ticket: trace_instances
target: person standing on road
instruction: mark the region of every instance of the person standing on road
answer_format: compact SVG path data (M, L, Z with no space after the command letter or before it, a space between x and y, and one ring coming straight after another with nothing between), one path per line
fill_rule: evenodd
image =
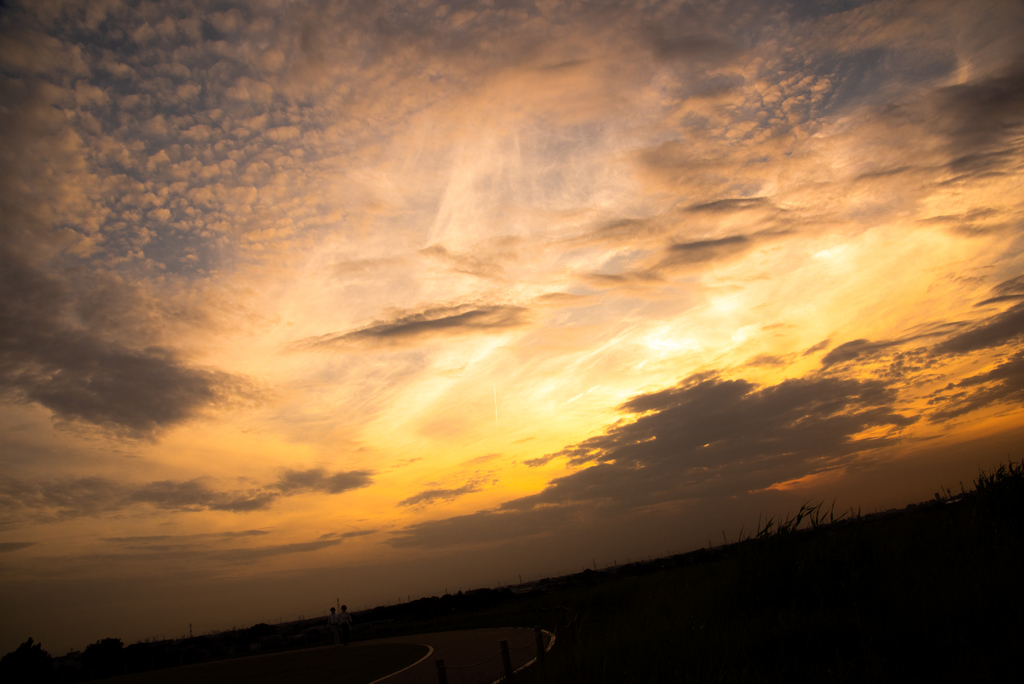
M333 645L339 645L342 636L340 626L342 622L342 617L336 614L336 610L333 606L330 610L330 614L328 617L328 625L331 632ZM349 622L351 619L349 615ZM346 624L346 631L348 627ZM342 609L344 612L344 607Z
M341 636L343 645L347 646L349 642L352 622L352 618L351 614L347 612L347 605L342 605L340 615L338 616L341 628Z

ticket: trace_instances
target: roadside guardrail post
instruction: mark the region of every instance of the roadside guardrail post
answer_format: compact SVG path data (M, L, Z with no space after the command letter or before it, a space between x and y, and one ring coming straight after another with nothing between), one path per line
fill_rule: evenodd
M504 669L505 681L510 682L513 678L514 675L511 663L508 642L507 640L501 640L500 645L503 668Z
M443 659L437 659L435 662L437 672L438 684L448 684L445 664Z

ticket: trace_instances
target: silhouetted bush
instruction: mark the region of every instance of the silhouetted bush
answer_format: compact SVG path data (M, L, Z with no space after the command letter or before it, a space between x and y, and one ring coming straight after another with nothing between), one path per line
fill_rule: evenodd
M50 654L43 650L40 643L34 643L31 637L16 649L0 658L0 681L13 684L28 683L43 683L53 681L53 660Z
M273 636L277 634L277 629L273 626L266 623L259 623L246 630L246 635L249 640L258 640L265 637Z
M93 678L109 677L123 674L125 670L125 655L122 640L115 638L105 638L86 647L82 655L82 662L88 674Z

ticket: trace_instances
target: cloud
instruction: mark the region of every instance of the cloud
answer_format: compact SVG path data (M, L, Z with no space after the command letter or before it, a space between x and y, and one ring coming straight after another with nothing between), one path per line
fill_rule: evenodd
M795 355L785 355L785 356L765 354L759 354L746 362L743 366L750 367L783 367L791 364L795 358Z
M143 504L158 510L178 512L218 511L244 513L267 509L281 498L308 493L338 494L372 484L372 474L367 471L342 471L331 475L319 467L307 470L286 470L277 481L269 486L244 490L223 491L212 488L204 477L183 481L166 480L135 484L121 482L99 477L70 478L45 481L24 481L11 478L0 485L0 527L12 527L29 520L40 522L51 522L115 512ZM238 533L223 533L231 536L259 535L261 531L247 531Z
M293 543L260 547L223 549L212 551L207 555L216 559L228 562L241 563L251 563L265 558L298 553L307 553L320 550L342 544L342 539L330 539L317 541Z
M719 213L732 213L744 211L770 205L769 199L765 197L755 197L751 198L731 198L718 200L705 203L697 204L686 207L685 211L690 212Z
M321 467L304 470L287 469L272 487L288 494L307 492L317 492L335 494L372 485L372 472L363 470L345 471L329 474Z
M475 306L463 305L430 308L416 313L401 313L389 320L375 323L364 328L346 333L333 333L305 340L298 344L304 348L321 347L354 342L399 342L434 335L456 335L497 331L524 326L528 321L529 309L520 306L498 305Z
M224 542L237 537L230 534L174 535L150 537L108 538L101 539L131 553L114 556L122 560L128 557L134 560L169 562L167 554L171 553L175 562L186 561L192 563L203 560L227 563L251 563L266 558L299 553L308 553L340 545L347 539L373 534L376 530L367 530L340 534L334 533L323 535L317 540L302 542L224 548ZM100 559L111 558L110 554L99 555Z
M379 530L361 530L357 531L352 531L344 533L329 533L321 535L320 539L346 539L369 535L377 532Z
M875 341L860 339L838 345L822 358L823 367L875 358L897 347L919 339L947 334L950 329L958 332L923 351L934 358L946 355L963 355L983 350L997 348L1012 343L1024 335L1024 301L1000 313L972 323L962 321L935 323L924 326L924 332L899 339ZM1020 278L1014 278L1001 284L994 289L995 297L986 299L982 304L1017 299L1016 291L1022 287Z
M721 260L747 251L754 242L746 236L740 235L734 235L723 238L688 242L673 244L666 250L667 254L658 264L655 268L659 270L681 266Z
M344 278L371 272L382 271L388 269L403 267L405 260L399 257L390 257L388 258L362 259L356 259L342 260L335 263L332 270L335 275L340 278Z
M32 482L10 479L0 487L0 523L7 527L27 519L39 522L51 522L118 511L139 504L148 504L157 509L181 512L212 510L244 512L268 508L273 502L277 493L258 490L242 492L225 492L212 489L201 478L187 481L156 481L135 485L97 477L85 477Z
M647 217L645 218L621 218L602 222L595 228L581 236L574 238L571 242L594 243L627 243L634 246L641 243L646 239L655 238L663 233L665 229L664 222L660 217Z
M654 272L645 270L640 272L632 271L616 274L592 273L585 274L582 278L583 282L592 287L599 288L612 288L616 287L639 288L663 283L662 278Z
M137 487L126 496L120 504L147 503L159 508L180 511L215 510L237 512L246 512L268 508L275 501L276 493L255 490L243 493L218 492L209 488L200 479L181 482L169 481L155 481Z
M581 517L619 515L661 503L713 496L726 496L763 488L815 472L841 467L857 454L899 442L899 431L917 421L894 410L897 393L883 382L812 376L761 388L745 380L723 380L706 374L693 376L668 389L634 397L618 408L635 418L618 421L602 433L543 458L566 458L570 464L586 468L553 480L539 493L505 502L496 509L408 526L387 542L397 547L471 543L534 534Z
M866 339L858 339L837 346L822 358L822 366L827 367L835 364L849 362L873 356L903 344L903 341L885 341L873 342Z
M586 440L559 453L572 463L626 461L646 464L654 460L668 459L677 464L683 458L689 465L703 467L729 460L743 460L754 455L834 454L849 453L866 445L852 436L872 426L907 426L915 421L891 410L897 393L880 381L815 377L795 379L760 389L745 380L720 380L697 375L673 388L635 397L619 407L621 411L641 415L637 420L613 428L604 435Z
M230 531L211 533L203 533L184 535L160 535L117 537L100 537L101 541L118 544L141 544L173 542L186 543L211 539L231 539L267 535L272 533L268 530L250 529L251 530Z
M0 384L24 401L40 403L62 420L80 420L137 437L152 437L161 429L192 419L207 408L230 402L234 397L252 395L252 389L244 380L226 373L188 367L170 350L158 347L130 348L71 323L73 301L68 285L33 268L8 249L0 250L0 371Z
M477 276L483 278L504 279L506 275L505 271L497 259L469 254L451 252L442 245L434 245L419 251L424 255L435 259L447 265L452 271Z
M679 60L688 63L698 63L703 62L720 63L735 57L740 51L737 45L724 39L710 35L692 33L694 21L659 22L646 24L641 31L644 40L660 58L668 60Z
M472 458L462 462L461 466L473 465L477 465L488 462L501 457L502 453L494 452Z
M934 370L944 357L955 357L1007 346L1018 341L1024 334L1024 303L1019 303L1002 312L973 323L957 322L924 325L926 332L903 339L874 342L864 339L856 340L840 345L827 354L822 361L823 367L844 364L861 364L881 357L887 360L883 374L893 378L904 377L926 368ZM969 413L994 406L1018 404L1024 400L1024 354L1017 345L1009 359L1003 359L992 369L949 384L931 395L927 404L935 409L927 415L930 422L945 422L959 418ZM957 331L934 345L889 355L890 350L912 340L946 334L951 330ZM1012 293L1020 288L1020 277L1003 282L992 291L997 296L986 301L1015 299Z
M1006 301L1011 301L1020 299L1024 299L1024 276L1019 276L1014 278L1007 280L994 287L990 297L976 304L978 307Z
M439 548L457 545L474 545L507 540L528 538L545 535L563 526L574 518L574 512L567 507L518 511L512 513L493 511L482 511L469 515L408 525L385 542L395 548L413 548L418 547Z
M697 265L717 263L742 255L759 244L771 240L776 240L787 236L791 233L786 230L763 230L749 235L736 234L718 238L673 243L665 249L660 260L650 271L657 273L689 268Z
M789 234L785 231L760 231L749 235L735 234L722 237L697 240L677 241L659 248L651 258L646 251L638 251L634 263L628 269L618 273L588 273L582 279L594 287L612 287L621 286L643 288L664 285L670 275L718 264L743 255L765 240L776 239ZM732 209L714 209L713 212L726 212ZM742 200L722 200L729 203L738 202ZM620 255L615 261L622 260Z
M937 105L944 118L944 132L948 136L950 155L949 169L961 177L1006 173L1014 165L1024 149L1024 144L1013 132L1019 127L1020 112L1024 107L1024 65L1019 60L1011 69L1000 75L972 82L941 88L936 94Z
M953 336L933 347L933 353L938 355L947 354L963 354L1001 346L1009 343L1024 335L1024 303L1019 303L1005 311L985 319L971 328Z
M478 482L471 482L458 488L446 489L437 489L422 491L399 502L399 506L423 506L432 504L438 501L451 501L466 494L481 491Z
M826 339L814 345L813 345L807 349L802 353L802 356L808 356L827 348L831 341L831 339Z
M588 305L592 303L592 295L580 295L561 292L552 292L535 297L535 301L541 305L553 308L567 307L571 308Z
M588 273L583 276L583 281L594 287L631 287L641 289L663 285L668 275L720 262L739 256L754 247L761 236L733 235L727 237L674 243L660 249L653 262L644 255L640 255L639 264L620 273Z
M7 553L17 551L37 545L37 542L2 542L0 545L0 553Z
M1008 360L989 371L969 377L957 383L952 383L941 392L955 392L950 396L934 398L929 401L929 405L937 405L941 408L930 415L929 420L933 422L944 422L984 408L1011 403L1024 403L1024 351L1019 351Z

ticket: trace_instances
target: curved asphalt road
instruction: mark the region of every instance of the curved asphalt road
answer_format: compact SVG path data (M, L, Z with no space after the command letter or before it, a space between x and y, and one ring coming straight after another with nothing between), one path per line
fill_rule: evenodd
M448 684L491 684L502 676L503 671L499 645L501 640L508 640L513 670L517 669L536 657L535 633L532 629L516 628L490 628L441 632L356 642L353 646L360 644L410 643L423 644L433 647L435 652L413 667L380 680L380 684L437 684L435 660L443 658L447 671Z

